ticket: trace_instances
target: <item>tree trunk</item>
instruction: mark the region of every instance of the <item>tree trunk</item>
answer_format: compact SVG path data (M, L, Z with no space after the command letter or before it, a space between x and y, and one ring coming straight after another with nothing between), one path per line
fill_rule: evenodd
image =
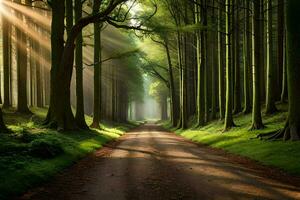
M178 102L176 95L175 85L174 80L173 67L170 52L169 47L169 43L167 39L165 41L165 46L167 57L168 62L168 66L169 70L168 69L169 75L170 88L171 106L171 121L173 126L176 126L178 122L179 117L178 108L179 107Z
M254 54L254 63L255 61L253 68L253 100L252 121L252 130L260 129L264 128L264 126L262 122L261 111L261 97L260 99L261 93L260 72L261 72L260 68L263 67L262 64L261 59L262 61L263 52L261 48L262 40L262 33L261 29L262 27L261 23L263 23L262 20L262 0L255 0L254 3L254 33L255 37L254 46L255 51Z
M161 107L161 120L166 120L168 119L167 106L167 98L165 95L163 98L162 96Z
M232 113L232 63L231 44L232 46L231 42L230 25L231 27L230 13L231 9L230 8L230 1L233 1L231 0L226 0L226 41L227 45L226 52L226 97L226 105L225 118L224 131L225 131L233 127L234 125Z
M245 22L244 41L243 51L244 59L244 111L243 109L244 114L247 114L251 112L251 108L250 91L250 78L249 74L251 73L251 45L252 41L250 23L250 3L248 0L244 0L245 4Z
M282 87L283 79L284 76L282 76L284 68L286 67L284 61L285 48L284 47L285 28L284 19L284 0L278 0L277 20L277 63L278 64L277 69L277 88L281 88ZM279 100L280 98L280 93L279 91L278 98ZM281 89L284 90L284 88Z
M5 133L10 132L8 128L6 126L3 119L3 115L2 108L0 108L0 133Z
M16 37L17 45L16 43L17 59L16 57L17 65L17 87L18 91L17 96L17 112L27 114L31 114L31 112L28 107L27 94L27 58L28 60L27 53L27 38L20 28L16 27ZM17 15L20 20L23 21L23 15L19 13ZM17 3L21 3L22 2L18 0Z
M2 38L3 44L3 74L4 79L3 83L4 93L3 98L3 108L7 108L11 105L10 102L10 72L11 60L10 53L11 49L10 44L11 46L10 41L11 27L7 19L3 14L2 19L2 24L3 30L2 28L3 40Z
M276 68L274 67L273 60L273 43L272 36L273 32L272 23L273 17L272 0L268 0L268 35L267 42L268 40L267 47L267 82L266 101L266 114L271 114L276 113L277 109L275 105L276 97L276 91L275 93L276 87L275 73Z
M226 60L224 60L224 45L226 49L226 47L224 33L224 27L222 21L220 21L224 19L224 13L225 3L223 0L219 2L218 24L219 29L218 38L219 59L218 71L219 95L219 118L222 119L224 118L225 112L225 81L224 77L225 77L224 67L226 64Z
M218 32L217 30L213 30L212 35L212 44L211 48L212 54L212 59L211 82L212 83L211 88L212 93L211 94L211 118L212 120L216 119L217 110L218 94L218 52L218 48L216 48L218 45ZM213 26L217 27L217 17L216 10L217 4L214 0L212 4L214 8L212 10L212 22Z
M287 0L286 3L286 14L287 36L287 56L288 62L287 69L288 79L287 77L288 85L289 112L288 116L289 120L288 127L285 134L285 139L289 139L293 141L300 140L300 103L299 105L300 99L300 95L299 90L300 80L299 76L300 72L300 62L299 58L300 48L300 43L299 38L300 32L300 28L298 20L300 16L300 0Z
M36 102L37 107L43 107L43 94L42 90L43 86L41 78L41 69L42 65L40 57L36 57L35 59L36 75ZM39 43L38 42L34 42L34 47L36 54L40 53L41 51L41 47ZM39 27L36 28L39 29Z
M75 54L76 54L75 58L76 74L76 112L75 119L78 127L82 129L89 129L88 125L87 125L85 120L84 105L83 84L83 55L82 51L83 49L82 45L83 41L82 30L77 37ZM82 17L82 2L80 1L75 1L75 22L78 22Z
M241 98L240 71L240 36L239 17L240 2L239 0L235 0L235 5L236 3L235 10L236 10L234 19L235 19L233 26L235 26L234 33L235 31L235 38L233 38L235 52L233 60L234 59L235 60L234 65L234 104L233 113L237 114L241 112L242 111L241 104Z
M100 123L101 103L101 64L102 66L101 59L101 29L102 25L98 23L95 23L94 26L94 104L93 121L91 125L92 128L95 128L99 129L100 127ZM98 0L94 0L94 4L93 7L95 13L100 8L100 4Z
M201 31L197 31L196 35L197 37L197 69L198 73L197 82L197 126L203 126L205 122L204 103L204 69L206 54L205 56L206 50L204 46L205 43L204 38L204 32L203 30ZM201 8L197 4L196 9L196 22L199 23L204 23L203 18L203 8Z
M64 1L58 0L52 0L52 20L51 29L56 31L51 31L51 44L52 54L51 58L52 62L51 70L50 93L50 104L45 124L47 124L51 127L56 128L61 131L69 130L73 130L77 128L73 114L71 109L70 100L70 84L71 80L75 46L74 43L76 36L71 37L71 33L68 37L69 41L68 40L64 48L64 28L65 10L65 6Z

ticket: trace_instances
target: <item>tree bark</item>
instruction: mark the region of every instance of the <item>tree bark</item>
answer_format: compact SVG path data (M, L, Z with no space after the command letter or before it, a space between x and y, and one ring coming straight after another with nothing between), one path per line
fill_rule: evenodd
M243 51L244 59L244 108L243 113L246 114L250 113L251 111L250 89L250 76L249 76L251 72L251 46L252 41L250 23L250 2L247 0L245 0L245 22L244 41Z
M171 121L173 126L176 126L178 122L179 118L178 107L178 102L176 94L174 79L173 68L170 52L169 45L169 43L167 39L165 41L165 47L167 56L168 64L169 80L170 84L170 88L171 106Z
M299 105L300 99L300 95L299 90L300 80L299 76L300 72L300 61L299 57L300 49L300 42L299 40L300 28L298 20L300 16L300 1L296 0L290 0L286 2L286 16L287 38L287 56L288 62L287 60L288 87L289 111L288 117L289 121L288 127L286 131L285 139L289 139L293 141L300 140L300 103Z
M242 111L241 102L241 97L240 70L240 36L239 17L240 2L239 0L235 0L235 10L236 10L234 19L235 19L233 26L235 26L234 33L235 31L235 38L233 38L235 52L233 60L234 59L235 60L234 65L234 104L233 113L236 114L240 113Z
M225 118L224 131L226 131L233 127L234 125L232 113L232 100L233 102L232 93L232 65L231 42L231 36L230 29L231 25L230 14L231 9L230 8L231 4L233 0L226 0L226 41L227 45L226 52L226 60L227 58L226 65L226 105Z
M76 112L75 119L78 127L82 129L89 129L88 125L86 123L85 118L84 105L83 84L83 49L82 45L83 41L82 31L77 35L75 54L76 54L75 58L76 76ZM75 1L75 22L78 23L78 22L82 17L82 2L80 1Z
M10 131L5 124L3 119L3 115L2 108L0 108L0 133L5 133L10 132Z
M101 103L101 64L102 66L101 60L102 56L101 55L101 29L102 25L99 23L95 23L94 26L94 106L93 121L91 125L92 128L96 128L99 129L100 127L100 123ZM100 8L100 4L98 0L94 0L93 8L95 13Z
M226 60L224 60L225 56L224 51L226 48L224 33L224 27L222 23L222 21L224 17L224 12L225 4L224 0L223 0L219 2L218 25L219 28L218 39L219 61L218 69L218 73L219 93L219 118L222 119L224 118L225 112L225 76L224 67L226 64Z
M16 45L17 53L16 51L17 73L17 90L18 88L17 97L17 112L27 114L31 114L31 112L28 107L27 92L27 58L28 60L27 51L27 36L19 29L21 28L16 27L16 41L17 41ZM23 15L19 13L17 15L20 20L23 21ZM22 1L18 0L17 3L22 3L20 2Z
M262 27L261 23L263 23L262 20L262 1L264 0L255 0L254 3L254 36L255 34L254 49L255 49L254 56L253 77L253 100L252 121L252 125L251 129L253 130L260 129L264 128L261 115L261 97L260 99L261 93L260 72L261 72L260 68L263 67L262 64L261 59L262 61L263 52L261 48L262 40L263 37L261 29Z
M282 90L284 90L283 85L283 78L284 76L282 75L284 71L286 66L285 67L284 59L285 49L284 45L285 41L284 42L285 32L284 13L284 0L278 0L277 20L277 64L278 64L277 69L277 88L281 88L282 86ZM279 91L278 98L279 100L280 98L281 93Z
M276 69L273 64L273 38L272 40L273 30L272 23L273 17L272 0L268 0L268 21L267 50L267 82L266 101L266 114L271 114L276 113L277 109L275 105L276 97L276 91L275 93L276 87L275 72Z
M4 91L3 100L3 108L7 108L11 105L10 102L10 69L11 63L10 50L11 52L10 44L11 46L10 41L11 27L7 19L3 14L2 19L2 27L3 27L2 31L3 37L2 35L3 47L3 74L4 79L3 84Z
M52 0L52 20L51 29L56 31L51 31L51 44L52 54L51 58L52 62L51 68L50 93L50 104L47 116L45 123L51 127L56 128L61 131L72 130L77 128L76 124L75 119L72 112L70 102L70 84L71 80L75 46L74 43L76 36L75 34L68 36L69 40L64 47L64 30L65 8L65 2L60 0Z

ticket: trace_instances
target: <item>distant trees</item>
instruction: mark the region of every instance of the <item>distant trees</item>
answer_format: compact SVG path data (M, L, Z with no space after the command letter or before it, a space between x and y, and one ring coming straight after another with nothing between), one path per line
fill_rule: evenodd
M168 88L159 81L155 82L150 85L149 93L150 95L151 96L159 102L161 110L161 119L163 120L167 120L168 118L168 103L167 99L168 95Z
M193 0L161 0L158 4L162 8L147 16L131 16L127 0L103 1L90 1L55 0L47 1L48 7L43 2L19 1L2 1L3 9L8 10L2 17L3 65L3 107L16 106L19 112L30 113L29 106L43 107L49 104L49 110L44 124L62 130L67 130L79 128L86 129L84 99L84 71L86 66L93 71L94 80L93 121L91 127L99 129L102 118L117 121L126 121L131 102L136 98L136 102L141 102L142 98L132 90L141 90L141 86L132 83L142 83L141 72L131 66L139 62L139 58L122 58L122 63L103 65L108 59L104 59L101 53L103 50L101 34L103 26L138 30L140 34L144 33L163 48L165 63L147 62L147 72L163 83L167 89L166 94L161 102L163 119L165 118L167 98L170 102L170 114L173 126L180 128L187 128L189 120L194 119L198 128L215 119L224 120L224 131L234 126L234 115L252 113L252 129L264 128L262 113L262 107L268 115L277 111L276 101L289 102L289 118L285 130L270 137L297 140L299 136L297 118L299 99L297 91L298 78L297 65L297 42L298 26L293 18L297 17L298 3L294 0L286 2L282 0ZM72 111L71 102L71 83L74 65L76 70L76 90L75 117ZM84 63L83 45L91 45L94 51L92 64ZM83 32L93 23L93 33L86 42ZM35 10L38 17L24 13L18 6L22 6L28 11ZM52 13L51 29L39 17L50 21L49 8ZM51 46L42 40L51 36ZM131 18L140 20L132 26ZM85 7L90 13L83 15ZM145 6L152 2L143 0ZM129 81L131 76L135 76L135 81ZM169 20L161 20L162 16Z
M64 45L61 41L64 31L63 26L64 26L63 22L65 18L65 7L64 2L51 1L52 13L52 54L55 52L52 56L51 91L52 92L49 110L46 122L46 124L55 126L60 130L66 130L75 129L79 127L72 113L70 102L70 86L73 68L75 44L75 42L82 31L85 27L92 23L100 23L106 22L118 28L133 29L139 29L139 26L136 27L118 23L118 19L119 15L116 15L114 19L111 14L123 5L127 0L110 1L106 4L102 3L99 7L103 6L103 8L86 17L81 18L75 22ZM54 60L59 60L59 63L55 63ZM59 51L56 47L60 47Z
M264 128L262 113L262 109L265 108L265 114L272 114L277 111L276 103L279 99L283 102L287 100L287 87L291 91L286 65L289 61L291 54L288 55L291 50L286 41L287 33L285 33L286 25L284 21L285 11L284 7L285 2L281 0L226 0L215 1L211 0L179 1L164 0L160 5L165 8L159 15L172 19L172 24L161 22L157 23L159 33L165 26L165 33L168 37L169 45L173 47L170 54L174 63L172 68L180 73L172 78L179 82L177 88L180 105L180 116L178 128L186 128L187 121L195 116L197 126L201 126L217 117L224 120L224 131L228 130L235 125L233 121L234 115L242 112L246 114L252 112L252 123L251 130ZM291 135L285 137L295 139L295 135ZM297 72L293 68L293 75ZM298 7L293 2L294 8ZM293 27L299 27L295 23ZM293 52L298 52L294 48ZM292 57L296 57L294 53Z
M132 95L132 90L140 90L142 87L135 87L134 84L143 85L140 72L133 63L134 68L128 68L130 56L109 58L103 61L101 57L101 30L102 24L128 29L138 29L142 30L141 25L129 26L130 16L125 13L126 0L122 0L106 2L98 1L78 1L66 0L62 1L52 0L46 3L37 1L33 2L29 0L19 1L5 1L1 2L4 10L2 18L3 64L3 83L4 92L3 107L16 106L18 113L30 114L29 106L44 107L50 105L45 122L48 127L55 128L59 130L88 129L85 119L84 96L84 68L86 67L88 72L95 68L94 73L95 80L94 120L92 127L100 129L100 119L114 120L120 122L126 122L129 104L135 100L129 95L142 99L137 95ZM94 40L94 63L86 64L83 52L83 46ZM73 73L73 64L76 70L76 99L73 100L76 112L74 117L71 105L71 81ZM101 64L112 59L123 59L123 63L117 63L121 66L113 66L102 75L101 71ZM95 26L94 35L88 36L88 42L84 41L83 28L94 22ZM90 9L94 10L87 16L83 16L83 9ZM106 80L107 85L102 85L101 81L104 76L113 76ZM129 76L134 74L136 80L129 80ZM65 33L68 39L65 42ZM116 28L112 32L117 33ZM127 69L131 74L126 73Z

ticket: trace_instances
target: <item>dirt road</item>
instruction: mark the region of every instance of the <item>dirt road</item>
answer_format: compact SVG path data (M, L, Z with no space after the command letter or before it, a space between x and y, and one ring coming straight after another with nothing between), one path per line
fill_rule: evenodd
M235 156L229 155L222 151L191 143L171 133L164 132L157 126L153 124L147 124L130 132L119 141L104 148L80 162L57 177L51 182L24 195L21 199L42 200L119 200L127 199L132 200L160 199L165 200L186 199L201 200L249 199L300 199L300 193L299 180L274 170L259 165L254 162Z

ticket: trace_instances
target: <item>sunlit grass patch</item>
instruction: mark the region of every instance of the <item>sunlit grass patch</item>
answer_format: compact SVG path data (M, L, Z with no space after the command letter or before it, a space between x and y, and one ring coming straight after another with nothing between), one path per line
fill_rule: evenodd
M292 174L300 175L300 164L299 160L300 154L300 142L269 141L256 139L255 137L259 134L279 130L283 127L287 116L286 105L277 105L281 111L276 114L269 116L263 116L263 120L266 127L264 130L249 131L251 124L251 114L245 115L241 114L235 117L234 120L237 126L226 132L223 132L223 122L218 120L208 124L205 126L198 129L174 130L178 134L195 142L208 145L217 148L223 149L231 153L241 155L260 162L265 165L276 167ZM166 128L170 129L170 124L163 124Z
M101 148L104 143L118 138L127 131L135 126L134 124L121 124L105 122L101 125L101 130L73 131L62 133L43 127L41 124L47 113L47 109L31 108L34 116L17 114L12 110L6 110L4 115L6 124L14 132L10 134L0 134L0 199L8 199L25 191L29 188L47 180L63 169L71 165L78 160L97 149ZM92 119L87 117L88 124Z

